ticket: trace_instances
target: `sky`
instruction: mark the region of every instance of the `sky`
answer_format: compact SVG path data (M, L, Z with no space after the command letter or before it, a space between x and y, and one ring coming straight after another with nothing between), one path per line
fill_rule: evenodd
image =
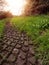
M22 14L23 11L26 4L27 4L26 0L5 0L7 4L8 5L5 5L4 9L5 11L9 11L14 15L18 15L18 16Z

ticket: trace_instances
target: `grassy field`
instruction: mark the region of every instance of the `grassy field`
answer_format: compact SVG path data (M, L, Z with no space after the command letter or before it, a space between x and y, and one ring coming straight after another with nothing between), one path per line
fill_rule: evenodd
M49 65L49 16L47 15L43 15L39 16L32 16L28 17L30 16L24 17L13 17L11 20L12 24L15 24L13 25L21 31L26 31L28 36L30 36L33 41L33 44L35 48L36 54L36 58L41 60L38 60L41 62L42 60L42 64L45 65Z
M28 36L30 36L30 37L33 41L34 48L36 52L35 57L36 55L37 60L38 58L40 63L41 61L43 65L49 65L49 16L47 15L43 15L39 16L34 16L20 17L14 17L11 19L11 18L2 20L0 20L0 38L3 33L4 27L6 21L10 21L11 20L11 22L15 27L16 28L17 28L21 31L26 31Z

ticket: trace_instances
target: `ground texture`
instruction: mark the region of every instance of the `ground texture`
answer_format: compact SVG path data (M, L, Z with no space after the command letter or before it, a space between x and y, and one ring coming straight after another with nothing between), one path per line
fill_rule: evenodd
M4 34L2 38L1 40L0 38L0 65L39 65L35 57L35 54L32 42L28 36L27 36L25 32L21 32L21 33L17 30L13 28L11 24L8 22L7 22L5 26Z

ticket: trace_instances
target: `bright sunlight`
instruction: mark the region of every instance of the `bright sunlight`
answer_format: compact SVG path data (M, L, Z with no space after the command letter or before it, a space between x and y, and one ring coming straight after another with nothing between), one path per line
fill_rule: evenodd
M23 11L26 4L26 0L6 0L7 4L7 7L6 5L4 9L6 10L4 11L9 11L14 15L18 15L18 16L22 14Z

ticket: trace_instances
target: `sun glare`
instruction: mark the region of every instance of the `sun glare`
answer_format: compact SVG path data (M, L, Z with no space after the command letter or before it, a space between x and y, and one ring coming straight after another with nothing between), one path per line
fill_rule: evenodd
M6 0L7 3L7 7L6 5L4 9L6 10L4 11L9 11L14 15L19 15L17 16L21 15L24 9L25 3L26 5L26 0Z

